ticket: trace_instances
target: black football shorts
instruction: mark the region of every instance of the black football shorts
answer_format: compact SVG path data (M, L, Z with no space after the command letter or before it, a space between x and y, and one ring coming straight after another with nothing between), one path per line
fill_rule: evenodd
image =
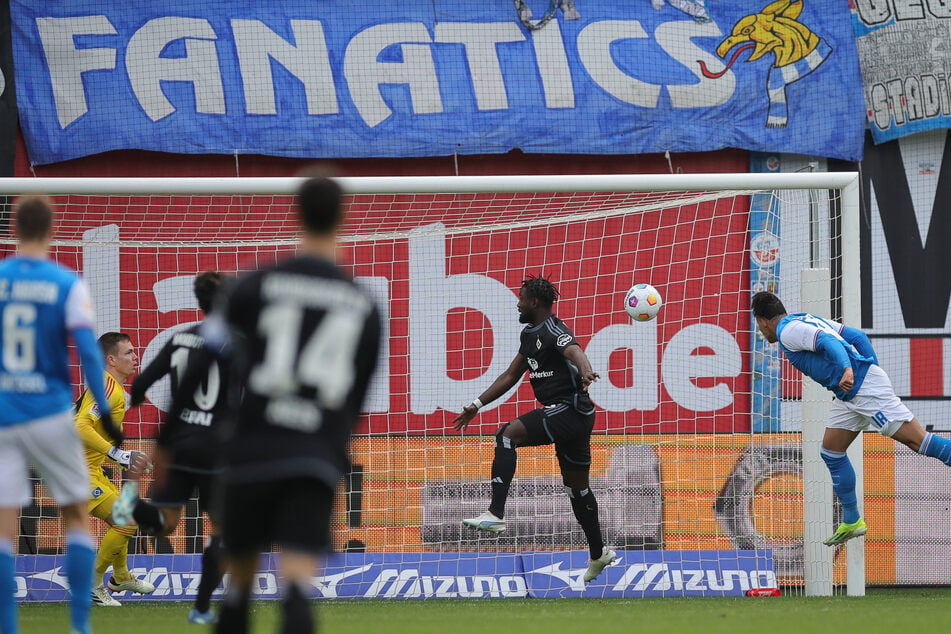
M519 446L536 446L554 444L561 471L573 471L588 470L591 463L590 439L595 420L595 413L582 414L569 404L559 403L539 408L518 417L528 431L528 441Z
M321 481L313 478L300 477L288 479L249 483L229 484L224 487L222 522L222 535L227 550L237 556L253 554L270 550L272 544L279 544L283 550L317 554L329 551L331 546L330 527L334 491Z

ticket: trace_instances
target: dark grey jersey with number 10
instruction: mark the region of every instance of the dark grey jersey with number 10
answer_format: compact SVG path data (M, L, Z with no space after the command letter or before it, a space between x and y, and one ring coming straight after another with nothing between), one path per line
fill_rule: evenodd
M562 354L566 347L578 344L571 330L556 315L551 315L538 326L526 325L521 334L519 352L525 357L530 369L529 378L537 400L544 405L560 403L570 404L582 414L589 414L595 410L587 392L582 391L582 383L579 369Z
M228 293L225 317L234 334L234 357L243 390L234 435L225 449L227 482L255 482L298 477L318 478L333 488L348 467L348 442L377 362L381 326L378 311L367 295L333 262L302 255L242 277Z
M198 383L194 389L187 390L180 388L194 354L204 348L205 342L200 333L199 323L173 335L152 361L132 382L132 393L144 394L153 384L166 375L170 377L173 401L168 417L158 437L159 446L170 450L174 467L181 470L203 473L215 471L219 467L220 427L221 419L227 416L227 401L225 393L228 380L227 366L214 361L204 368Z

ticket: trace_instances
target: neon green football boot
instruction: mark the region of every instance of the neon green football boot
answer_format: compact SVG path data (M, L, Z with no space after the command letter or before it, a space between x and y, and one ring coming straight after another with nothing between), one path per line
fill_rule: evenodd
M863 518L859 518L856 522L850 523L844 523L840 524L834 534L825 540L824 544L830 546L841 544L853 538L865 535L867 531L867 525Z

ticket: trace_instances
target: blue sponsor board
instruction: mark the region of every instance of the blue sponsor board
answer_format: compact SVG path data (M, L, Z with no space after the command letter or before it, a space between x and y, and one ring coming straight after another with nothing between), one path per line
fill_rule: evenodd
M512 598L529 596L519 554L455 553L437 553L400 553L364 554L348 553L332 557L320 575L312 580L316 598L377 598L400 599L455 598Z
M531 597L548 598L557 597L628 598L710 596L742 596L751 588L778 587L771 553L767 551L618 551L618 560L603 571L599 577L589 584L584 584L583 575L587 567L588 552L542 552L525 554L522 558L525 577Z
M620 551L617 563L607 568L593 584L584 584L582 577L588 563L586 551L497 554L493 553L348 553L331 556L323 570L311 580L310 597L327 599L348 598L415 599L450 598L601 597L726 596L740 596L749 588L777 586L772 557L768 551ZM134 555L129 558L130 573L157 586L153 595L114 594L121 601L193 600L197 592L201 568L200 555ZM63 556L21 555L16 558L16 597L22 601L65 601L69 597ZM278 599L281 594L277 573L277 554L262 555L261 567L251 591L256 599ZM223 593L229 580L227 574L214 596Z
M258 154L312 158L433 156L508 152L610 154L705 151L728 147L822 155L857 161L862 157L865 111L849 8L839 0L721 0L705 5L601 0L557 16L540 29L526 29L509 0L460 3L453 0L407 0L397 3L353 3L348 0L191 1L186 12L144 0L11 0L18 109L32 163L43 164L116 149L142 149L178 153Z
M195 598L201 574L201 555L179 554L175 555L132 555L128 560L130 572L136 577L147 580L156 586L156 591L147 599L156 600L186 600ZM64 567L66 557L59 555L17 555L16 560L16 598L25 601L64 601L69 599L69 586ZM256 579L255 593L270 598L278 598L278 592L275 575L263 574ZM129 592L113 594L121 600L141 598ZM220 587L216 595L222 591Z

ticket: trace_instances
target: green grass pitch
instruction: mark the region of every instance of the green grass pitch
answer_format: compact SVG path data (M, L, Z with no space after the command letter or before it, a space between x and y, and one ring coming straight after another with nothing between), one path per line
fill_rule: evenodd
M693 598L592 600L588 599L404 600L356 600L320 601L317 610L321 634L364 634L378 632L389 634L483 634L490 630L519 634L628 634L751 633L774 634L843 633L866 634L903 634L946 631L951 611L951 588L870 589L866 597L809 598L786 596L775 598ZM182 634L206 632L211 628L189 625L186 618L190 605L182 603L128 603L120 608L94 608L93 623L95 634ZM21 634L47 634L67 631L67 606L63 604L20 604ZM253 604L252 632L261 634L279 631L278 603L270 601Z

